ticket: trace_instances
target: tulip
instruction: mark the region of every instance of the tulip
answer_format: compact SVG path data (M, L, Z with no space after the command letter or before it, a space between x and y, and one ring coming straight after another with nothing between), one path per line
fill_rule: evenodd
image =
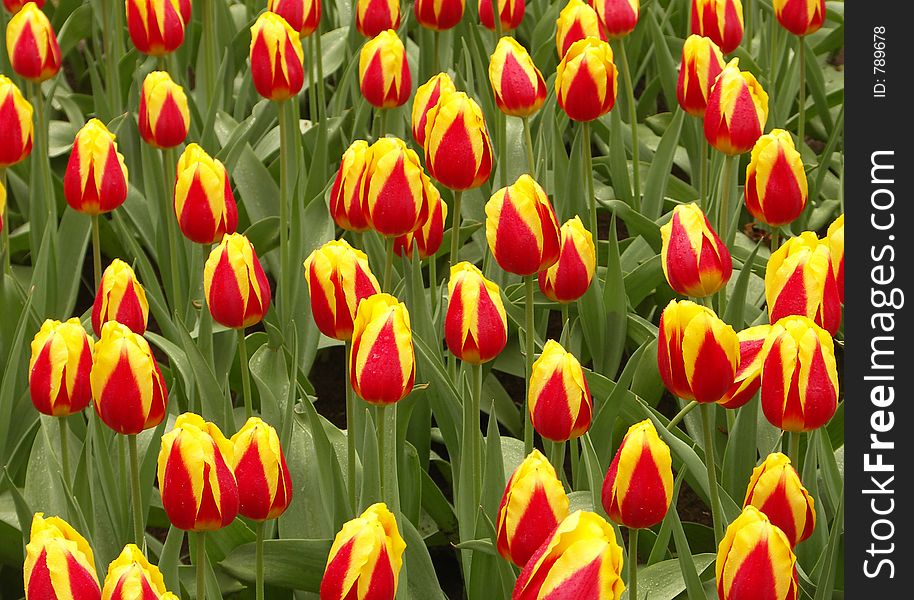
M238 219L236 204L226 169L220 161L211 157L195 142L187 146L178 161L174 195L174 209L181 232L193 242L203 244L212 244L221 240L225 234L235 233Z
M590 428L593 411L592 398L579 361L554 340L547 340L540 356L533 364L528 389L528 410L531 422L535 430L543 437L552 441L561 442L580 437Z
M533 555L521 571L513 591L512 600L533 600L551 598L598 598L602 600L619 600L625 588L621 575L623 564L623 552L617 542L613 528L607 521L595 513L586 511L576 511L561 521L549 538Z
M780 129L774 129L769 133L761 136L752 149L751 158L746 171L745 200L748 211L759 221L774 227L790 223L801 214L806 205L808 192L807 180L800 153L796 150L790 133Z
M178 600L177 596L167 591L162 574L157 566L150 563L140 549L134 544L127 544L118 557L109 564L102 592L102 600Z
M188 132L190 121L187 99L182 87L176 84L166 71L153 71L146 76L141 90L139 108L139 132L144 141L154 147L162 149L174 147L184 142Z
M383 406L395 403L404 398L412 389L415 377L415 359L409 315L405 305L389 294L380 293L365 299L359 303L353 324L352 345L348 368L352 388L359 397L372 404Z
M45 321L31 343L31 356L29 366L29 389L32 403L39 412L52 416L67 416L81 411L87 407L92 397L89 376L92 365L93 340L88 336L77 318L72 318L64 322L49 319Z
M838 385L834 345L831 335L805 316L790 316L777 321L773 326L762 347L761 401L764 414L771 424L785 431L792 432L810 431L827 424L837 409Z
M462 361L477 365L487 362L495 358L504 349L507 339L507 319L498 284L485 278L480 270L474 265L468 262L462 262L452 267L448 288L449 298L445 320L445 339L450 351Z
M321 0L268 0L267 10L281 16L294 30L298 32L300 37L306 37L315 32L321 20L322 8Z
M560 230L560 252L558 260L545 270L539 272L538 277L539 288L546 297L555 302L568 303L576 301L587 291L594 277L596 266L595 246L592 235L584 226L580 218L576 216L564 223Z
M412 133L414 139L419 146L424 148L425 142L425 131L428 113L438 102L441 97L456 91L454 82L445 71L431 77L428 81L417 88L413 102L411 115Z
M162 56L174 52L183 42L185 38L185 23L178 0L125 0L128 31L135 47L142 53L154 56Z
M695 117L704 117L707 108L709 95L717 77L724 68L725 64L720 48L709 38L693 34L686 39L683 46L681 63L678 77L677 90L677 98L680 105L686 112Z
M763 132L768 113L768 95L751 73L739 70L738 59L732 59L721 72L712 87L704 119L704 131L707 141L717 150L728 155L737 155L751 150Z
M356 27L359 33L365 37L372 38L387 30L395 30L400 27L401 19L399 0L357 0L356 13Z
M6 9L11 15L15 15L27 2L23 0L3 0L3 4ZM38 7L39 8L43 8L46 0L34 0Z
M383 502L370 506L359 516L345 523L335 537L331 546L320 588L320 600L393 600L397 592L399 573L403 563L403 555L406 545L399 533L395 517Z
M381 137L369 148L365 157L366 169L362 182L362 212L371 228L388 237L396 237L415 231L427 220L430 202L438 192L431 185L422 168L418 155L401 139L392 137ZM434 196L429 199L430 187Z
M292 499L292 484L287 464L275 429L257 417L251 417L231 439L235 460L234 474L238 484L239 504L239 513L243 516L258 521L277 518L284 513Z
M424 136L425 163L430 175L446 187L456 191L463 191L481 186L489 178L492 167L492 147L482 112L478 104L461 91L442 95L438 102L427 111Z
M84 125L76 135L65 173L63 184L65 197L68 203L74 210L91 215L96 215L112 211L126 201L128 174L123 155L118 152L115 137L100 120L93 118Z
M568 514L569 500L552 464L535 448L515 470L507 482L497 514L497 547L501 556L522 568L541 545L547 541L557 525L565 519Z
M366 231L370 228L361 207L362 182L367 164L366 159L368 154L369 144L363 140L355 140L343 154L339 168L330 193L329 206L330 213L337 225L346 230L358 232Z
M240 234L233 233L225 235L219 245L212 250L205 264L204 271L204 288L208 307L215 321L229 328L242 329L261 321L269 308L271 296L270 288L254 247L246 237Z
M789 315L802 315L810 318L833 335L838 331L841 319L840 297L833 269L829 240L819 240L814 232L807 231L789 239L769 258L765 275L765 291L770 323Z
M591 37L607 41L607 36L599 20L596 10L581 0L570 0L560 13L556 23L556 44L559 60L563 57L568 49L574 42L587 37Z
M811 34L819 30L823 25L826 15L826 5L825 0L773 0L773 6L776 17L781 25L794 35L803 36Z
M636 27L640 14L640 0L593 0L600 21L610 38L620 38L629 34Z
M417 22L424 27L436 31L443 31L452 28L458 24L462 18L465 8L465 0L415 0L414 5L414 11Z
M505 36L500 39L490 59L488 73L495 96L496 105L505 114L518 117L529 117L541 108L546 98L546 86L542 75L533 63L532 59L526 49L510 36Z
M490 250L498 263L505 271L524 276L533 274L548 268L558 260L560 252L560 230L551 204L542 187L529 175L523 173L514 184L495 192L485 206L486 220L486 236Z
M829 225L826 238L828 242L833 273L835 278L840 302L844 304L845 299L844 280L844 214L842 213L833 223Z
M343 239L328 242L311 253L304 263L304 269L310 296L311 311L319 330L326 336L341 340L349 340L353 332L353 323L358 307L362 300L380 292L379 284L369 267L367 255L363 252L353 248Z
M86 539L64 520L58 517L44 518L44 513L36 511L32 520L29 543L26 547L26 556L23 568L24 585L26 598L37 600L100 600L99 583L95 568L93 551Z
M96 336L100 336L105 322L116 321L140 335L145 333L148 319L149 307L144 289L138 281L132 268L120 259L114 259L103 273L92 309L92 325Z
M762 464L755 468L751 476L743 506L754 506L767 516L772 523L782 531L793 547L808 538L815 528L816 516L813 499L805 488L787 456L778 452L768 455Z
M740 349L740 361L733 384L718 404L728 409L736 409L748 403L759 389L762 363L763 357L761 351L765 340L771 329L771 325L759 325L742 330L738 334Z
M679 301L673 300L665 308L660 319L658 343L658 367L666 388L679 398L706 403L716 402L724 397L734 380L739 360L740 345L738 337L731 326L719 319L712 310L690 301Z
M726 285L732 274L732 260L728 249L712 228L707 218L696 203L676 205L670 221L661 227L662 246L661 255L664 274L671 287L680 294L695 297L704 297L714 294Z
M742 41L743 33L743 22L742 5L740 0L692 0L692 29L691 33L710 38L723 52L728 54L736 49Z
M782 531L770 521L768 517L753 506L747 506L728 528L719 546L716 563L717 594L720 600L753 600L757 599L784 600L796 600L799 596L796 572L796 559L789 541Z
M575 42L569 47L558 66L555 81L555 89L558 103L570 119L577 121L591 121L607 113L614 106L618 87L618 72L613 62L613 52L608 43L598 39L588 37Z
M192 7L191 0L178 0L180 11L185 27L190 23L192 15Z
M61 53L53 27L46 16L34 2L27 2L10 20L7 26L6 37L7 51L13 71L25 79L39 83L56 75L61 66Z
M497 0L501 29L502 33L513 30L519 27L524 17L525 9L525 0ZM493 0L478 0L478 11L480 22L484 27L492 31L496 30L493 15Z
M4 169L21 161L29 155L32 150L34 129L32 105L25 99L17 86L8 78L0 73L0 169Z
M418 251L418 257L422 260L432 257L438 252L443 240L444 223L448 215L447 205L442 201L439 193L430 179L424 178L424 184L429 200L430 207L428 216L423 224L414 232L397 237L394 242L394 252L399 256L407 258L412 257L414 245Z
M362 94L368 102L379 109L394 108L405 104L410 97L412 82L405 47L393 29L388 29L379 33L363 45L359 58L359 78Z
M286 20L274 12L268 11L260 14L251 29L250 57L252 78L255 88L260 95L267 99L280 102L297 95L303 86L304 78L303 60L304 54L298 32L292 28Z
M2 232L4 227L4 217L6 209L7 197L7 192L6 188L2 179L0 179L0 232ZM4 240L4 246L2 249L3 252L7 252L8 240Z
M234 463L234 452L232 443L227 440L216 425L193 413L184 413L177 418L173 430L162 436L157 468L157 475L163 507L172 525L180 529L192 531L204 531L220 529L230 524L238 513L239 495L236 479L231 467Z

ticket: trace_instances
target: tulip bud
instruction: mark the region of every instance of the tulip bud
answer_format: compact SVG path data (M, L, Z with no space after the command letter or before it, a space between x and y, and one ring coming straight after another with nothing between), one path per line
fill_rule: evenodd
M7 192L5 187L2 181L0 181L0 232L4 231L3 230L4 224L4 217L6 208L7 198Z
M230 524L238 514L239 496L236 480L231 468L235 461L232 443L227 440L216 425L193 413L185 413L177 417L173 430L162 436L157 468L157 475L163 507L170 522L177 528L192 531L206 531L220 529Z
M481 186L489 178L492 168L492 147L482 112L478 104L463 92L442 94L437 103L427 111L424 135L425 164L430 175L446 187L458 191L463 191Z
M361 301L380 292L380 287L377 280L370 270L367 256L364 252L353 248L343 239L328 242L311 253L304 263L305 276L308 284L312 314L319 330L328 337L347 341L352 337L355 314Z
M662 267L666 278L671 287L680 294L693 297L704 297L714 294L726 285L732 274L732 261L729 251L713 229L707 218L696 203L676 205L670 221L661 227L662 245Z
M188 132L190 121L187 99L182 87L176 84L166 71L153 71L145 77L141 92L139 107L139 132L144 141L156 148L172 148L184 142Z
M505 114L518 117L527 117L537 112L546 100L546 89L543 76L533 63L532 59L526 49L512 37L506 36L500 39L490 59L488 71L489 79L493 89L497 107Z
M441 199L440 194L429 178L425 177L423 183L429 202L430 207L428 216L423 224L414 232L396 238L394 244L394 252L399 256L409 258L413 253L413 246L416 246L420 260L432 257L438 252L443 240L444 223L447 217L447 206Z
M290 26L294 30L298 32L300 37L306 37L312 34L318 27L321 19L322 9L321 0L268 0L267 10L281 16Z
M345 523L335 537L330 550L320 588L320 600L393 600L397 592L399 573L403 563L403 555L406 545L399 533L395 517L382 502L370 506L359 516Z
M139 335L145 334L148 320L149 308L144 288L138 281L132 268L120 259L114 259L103 272L93 305L92 316L93 330L96 336L100 336L104 324L115 320Z
M769 258L765 275L765 292L771 324L788 315L800 315L808 317L833 335L838 331L841 319L841 309L838 289L834 274L828 240L819 240L814 232L807 231L789 239Z
M15 15L26 4L26 0L3 0L3 4L6 9L10 15ZM33 0L37 4L38 8L43 8L46 0Z
M782 531L771 522L768 517L753 506L747 506L729 526L719 546L716 562L717 593L720 600L742 600L760 598L775 600L796 600L799 596L796 572L796 559L789 541Z
M178 600L177 596L167 591L162 574L157 566L150 563L140 549L134 544L127 544L118 557L109 564L102 593L102 600Z
M762 134L768 116L768 95L751 73L739 70L738 59L732 59L721 72L712 87L704 119L704 132L707 140L716 150L729 155L735 155L750 151Z
M37 600L96 600L100 598L99 583L95 568L93 551L86 539L64 520L58 517L44 518L44 513L36 512L33 517L23 570L25 594L26 598Z
M602 600L620 600L625 587L621 575L623 564L623 552L617 542L613 528L607 521L595 513L579 510L566 517L526 563L517 580L511 600L535 600L549 598L598 598Z
M498 510L497 523L497 547L501 556L522 568L538 548L546 542L556 527L568 514L569 500L553 466L538 450L534 449L515 470L508 481Z
M755 468L751 476L743 506L754 506L767 516L773 525L780 528L793 547L808 538L815 528L816 516L813 499L803 485L789 458L778 451L768 455L762 464Z
M99 341L94 344L93 364L90 373L90 383L96 411L103 422L114 431L126 435L136 434L158 425L164 417L167 403L167 390L159 367L146 340L123 325L114 321L108 321L103 327Z
M728 54L736 49L742 41L743 33L743 22L742 5L740 0L692 0L691 33L710 38L724 53Z
M658 337L658 367L666 388L679 398L705 403L716 402L723 398L733 383L740 356L740 346L738 337L731 326L721 321L712 310L690 301L680 301L672 300L661 314Z
M225 234L235 233L238 219L236 204L226 169L220 161L211 157L196 143L191 143L185 149L178 161L176 169L177 173L174 192L174 207L179 226L183 234L193 242L203 244L212 244L221 240Z
M794 35L803 36L811 34L819 30L823 25L826 14L826 5L825 0L773 0L773 6L776 17L781 25Z
M357 0L356 13L356 27L359 33L365 37L372 38L387 30L395 30L400 27L401 19L399 0Z
M366 157L366 170L362 182L362 212L371 228L388 237L395 237L416 231L427 219L430 201L428 179L423 170L418 156L403 140L393 137L382 137L369 147Z
M253 245L245 236L235 233L224 235L220 244L213 249L204 266L204 286L207 303L214 320L227 327L241 329L260 322L264 317L270 305L271 293L269 285Z
M93 118L81 128L76 135L64 177L64 194L70 207L80 212L93 215L109 212L121 205L126 200L128 173L123 156L118 152L115 137L100 120Z
M284 18L273 12L268 11L260 14L251 29L250 57L252 78L257 92L266 99L280 102L297 95L303 86L304 78L303 60L304 55L299 35Z
M724 397L719 401L720 405L727 409L736 409L748 403L759 389L763 355L761 351L765 340L771 329L771 325L759 325L742 330L738 334L740 349L740 361L734 381Z
M501 29L503 33L513 30L519 27L524 17L525 9L525 0L497 0ZM481 24L486 28L492 31L496 30L493 15L493 0L478 0L478 13Z
M640 0L593 0L598 17L610 38L620 38L629 34L636 27L640 14Z
M421 148L425 146L425 131L428 113L438 102L441 97L456 91L454 82L445 71L431 77L428 81L417 88L413 102L411 115L412 133L414 139Z
M607 113L614 106L618 87L618 72L613 62L613 53L608 43L598 39L588 37L573 43L567 50L557 68L555 88L558 103L570 119L577 121L591 121Z
M436 31L443 31L452 28L458 24L462 18L465 8L465 0L415 0L414 5L414 11L417 22L424 27Z
M363 140L355 140L342 155L340 166L330 193L329 206L330 213L337 225L346 230L358 232L366 231L370 229L361 207L362 182L367 165L366 161L370 144Z
M380 293L365 299L359 303L353 325L352 345L349 364L349 375L352 388L358 396L367 402L381 406L392 404L406 397L413 387L415 376L415 359L409 315L405 305L389 294Z
M637 529L651 527L661 522L669 509L672 498L673 484L671 454L668 445L660 439L650 418L630 426L606 474L602 489L602 503L610 519L629 528Z
M361 91L366 100L375 107L381 109L398 107L406 103L410 96L412 83L405 47L393 29L388 29L378 34L363 45L359 58L359 78ZM373 0L379 2L385 0Z
M530 420L534 428L542 437L555 442L562 442L579 437L590 428L593 410L592 399L579 361L556 341L550 339L546 343L540 356L533 364L530 378L528 396L528 407Z
M179 7L181 16L184 23L186 29L187 25L190 23L192 15L192 7L191 0L178 0Z
M595 246L592 235L584 226L579 217L575 216L564 223L560 231L560 252L558 260L545 270L539 272L538 277L539 288L546 297L555 302L566 303L573 302L583 296L591 284L596 268Z
M829 225L826 238L828 242L833 273L835 278L840 302L844 304L845 299L844 280L844 214L842 213L833 223Z
M128 31L135 47L142 53L154 56L162 56L174 52L183 42L185 38L185 23L178 0L125 0Z
M77 318L72 318L64 322L47 319L31 342L31 356L29 366L29 389L32 403L39 412L52 416L67 416L81 411L87 407L92 397L89 376L92 365L93 340L88 336Z
M523 173L514 184L496 191L485 206L486 220L486 235L489 247L498 264L507 272L525 276L547 269L558 260L560 252L560 230L551 204L542 187L529 175Z
M753 147L746 173L745 198L747 210L758 220L771 226L778 226L790 223L802 213L807 201L808 188L806 175L800 154L795 148L790 133L780 129L774 129L769 133L761 136Z
M257 417L250 417L241 429L231 439L235 461L234 474L238 484L239 504L239 513L243 516L258 521L277 518L284 513L292 499L292 483L287 464L275 429Z
M696 117L704 117L707 107L709 95L717 77L724 68L725 64L720 48L709 38L693 34L686 39L683 46L681 63L678 77L677 90L677 97L679 105L689 114Z
M587 37L592 37L606 41L607 37L598 17L596 10L581 0L569 0L568 4L562 9L556 22L556 43L559 60L563 57L568 49L574 42Z
M478 365L494 359L504 349L507 339L507 319L498 284L485 278L482 273L475 265L464 261L452 267L448 288L449 297L445 321L445 337L449 350L462 361Z
M15 83L4 75L0 74L0 169L4 169L21 161L30 154L33 142L33 110L31 105L23 96Z
M46 16L34 2L27 2L9 21L6 32L6 46L12 69L20 76L27 80L39 83L56 75L61 66L61 53L53 27Z
M827 424L836 411L838 394L838 381L832 336L805 316L790 316L777 321L773 326L762 347L761 401L764 414L771 424L785 431L794 432L810 431Z

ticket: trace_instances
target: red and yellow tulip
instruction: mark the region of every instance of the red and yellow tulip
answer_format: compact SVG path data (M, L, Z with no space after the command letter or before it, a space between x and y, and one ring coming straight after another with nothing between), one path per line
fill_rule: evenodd
M64 177L63 186L66 199L71 208L80 212L93 215L109 212L121 205L126 199L128 187L128 173L123 156L118 152L115 137L100 120L93 118L84 125L76 135Z
M144 141L156 148L172 148L182 143L186 138L190 123L188 104L183 88L175 83L166 71L153 71L146 76L141 91L139 105L139 132Z
M740 349L740 361L733 384L718 404L728 409L736 409L748 403L760 388L760 379L763 357L761 352L764 342L771 330L771 325L759 325L742 330L738 334Z
M465 8L465 0L415 0L414 5L414 11L417 22L424 27L436 31L443 31L452 28L458 24L462 18Z
M125 0L126 19L129 33L135 47L142 53L155 56L161 56L174 52L184 41L186 23L181 14L181 7L178 0Z
M3 232L5 214L7 201L7 191L2 181L0 181L0 232Z
M560 252L558 260L551 266L538 274L538 282L540 290L546 297L555 302L566 303L577 301L587 291L594 277L596 266L595 246L592 235L584 226L579 217L575 216L564 223L560 230Z
M428 81L417 88L413 101L411 115L412 135L417 144L424 149L425 141L425 131L428 113L438 102L441 97L456 91L455 83L445 71L431 77Z
M596 10L582 0L569 0L568 4L562 9L556 22L556 44L559 60L563 57L571 45L578 40L591 37L607 41L606 33L601 24Z
M773 0L773 6L776 17L781 25L787 30L795 35L802 36L811 34L819 30L823 25L826 15L826 5L825 0Z
M709 38L720 47L723 52L728 54L737 48L742 41L743 33L743 20L742 5L740 0L692 0L692 13L691 20L692 33Z
M99 337L106 322L117 321L139 335L144 335L147 326L149 307L144 288L138 281L132 268L121 259L114 259L105 270L102 275L93 306L91 318L94 332Z
M489 178L492 168L492 147L482 112L478 104L462 92L443 94L436 104L427 111L424 137L425 163L430 175L445 186L453 190L465 190L481 186Z
M33 143L33 109L14 82L4 75L0 74L0 169L4 169L21 161L30 154Z
M235 233L238 221L237 208L227 172L224 166L218 159L214 159L195 143L190 143L185 149L177 162L177 175L174 191L174 210L182 233L193 242L203 244L212 244L220 241L225 234Z
M409 315L405 305L389 294L381 293L365 299L359 303L353 325L352 346L349 364L349 375L352 388L358 396L367 402L378 405L386 405L396 403L410 393L414 383L416 366Z
M299 34L283 17L273 12L262 12L251 28L250 58L252 79L256 90L262 97L275 101L283 101L297 95L303 86L304 78L303 60L304 56Z
M528 394L528 408L530 420L535 430L544 438L557 442L562 442L579 437L589 429L592 420L593 406L591 395L580 362L557 342L553 340L547 340L540 355L532 365Z
M17 13L27 2L23 0L3 0L3 5L10 14L13 15ZM35 0L35 2L39 8L43 8L46 0Z
M751 158L746 170L745 199L747 209L758 220L771 226L778 226L790 223L798 217L806 206L808 191L807 179L800 153L796 150L790 133L781 129L774 129L769 133L761 136L752 149Z
M525 14L525 0L496 0L498 8L500 25L503 33L513 30L520 26ZM493 0L477 0L477 10L481 24L492 32L496 30L495 23L493 17Z
M678 77L677 90L677 98L680 106L689 114L696 117L704 117L706 111L711 90L717 77L723 69L725 64L720 48L709 38L698 35L692 34L686 40L683 46L681 63Z
M768 95L751 73L739 70L738 59L734 59L726 65L717 78L712 88L704 118L704 131L707 141L716 149L724 154L733 155L744 153L752 149L764 130L768 112Z
M500 354L504 348L507 340L507 319L498 284L485 278L482 273L475 265L465 261L452 266L448 288L448 303L444 327L445 337L449 350L461 360L473 364L480 364L490 361Z
M680 294L693 297L704 297L714 294L726 285L732 274L732 262L729 250L713 229L707 218L696 203L676 205L671 220L660 228L662 240L661 263L665 277L672 288Z
M61 66L61 53L57 38L51 23L35 2L27 2L9 21L6 32L6 47L11 66L14 72L25 79L35 82L47 80L57 74Z
M395 30L400 27L401 15L399 0L357 0L356 11L356 27L359 33L365 37L372 38L387 30Z
M361 93L370 104L381 109L393 108L406 104L411 93L412 80L404 45L392 28L381 32L364 44L359 54L359 78Z
M102 600L178 600L177 596L167 591L163 576L157 566L150 563L140 549L134 544L127 544L118 557L109 564L102 592Z
M369 147L366 157L366 170L362 182L362 213L370 227L386 237L397 237L414 231L427 221L430 202L437 193L423 170L418 156L403 140L393 137L382 137Z
M602 40L588 37L573 43L567 50L558 66L555 81L555 88L558 104L573 121L591 121L609 112L615 104L618 87L618 72L613 62L613 52L608 43Z
M743 506L754 506L767 516L771 522L782 531L793 546L808 538L815 528L816 516L813 499L801 482L800 478L786 455L777 452L768 455L762 463L754 469L748 486Z
M640 0L593 0L596 11L605 30L610 38L620 38L629 34L636 27L640 14Z
M329 207L330 213L337 225L346 230L358 232L367 231L370 227L362 210L362 182L367 166L367 160L369 145L365 140L355 140L343 154L330 194Z
M319 25L322 12L322 0L268 0L267 9L271 12L275 13L282 17L294 30L298 32L300 37L306 37L312 34Z
M396 238L394 242L394 252L399 256L408 258L412 256L414 245L417 250L420 260L432 257L438 252L443 240L444 223L447 217L447 206L441 199L440 194L429 178L425 177L424 184L426 195L429 200L429 213L424 223L415 231Z
M92 365L93 340L87 335L78 318L72 318L64 322L49 319L45 321L31 343L31 356L29 364L29 389L32 403L39 412L52 416L65 416L79 412L87 407L92 398L89 377Z
M239 431L231 437L235 462L234 473L237 482L239 499L239 512L242 516L258 521L278 518L288 507L292 499L292 483L289 471L280 443L279 437L275 429L257 417L250 417Z
M45 518L43 512L36 512L33 517L23 570L24 584L26 598L46 600L100 600L99 583L95 568L93 551L85 538L64 520L58 517Z
M241 234L233 233L225 235L219 245L212 250L205 264L204 271L204 289L208 307L215 321L227 327L236 328L244 328L261 321L270 307L271 293L269 285L255 250L250 241Z
M833 273L835 278L840 302L844 304L845 299L844 272L844 213L843 213L829 225L826 238L828 242Z
M490 59L488 70L489 79L493 89L496 105L505 114L518 117L527 117L537 112L546 100L546 86L542 75L533 62L527 50L512 37L504 36L499 41Z

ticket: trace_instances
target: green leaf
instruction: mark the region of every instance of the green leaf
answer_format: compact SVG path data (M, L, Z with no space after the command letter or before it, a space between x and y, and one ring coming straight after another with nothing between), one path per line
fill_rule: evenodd
M664 197L675 153L679 145L680 134L684 118L686 113L678 108L671 122L662 137L649 168L644 190L642 209L642 214L649 219L656 220L662 215Z
M672 600L688 588L688 584L684 573L683 562L693 562L688 577L693 573L701 573L716 560L715 554L705 553L660 562L639 570L638 575L639 596L643 595L651 600ZM696 582L692 580L693 588Z
M746 405L736 410L736 417L733 429L729 432L727 445L724 454L722 467L721 484L733 498L740 498L744 493L758 456L755 444L746 444L745 440L756 440L757 426L757 396Z
M264 580L267 585L287 589L303 590L318 593L320 584L331 545L331 539L277 539L264 541ZM246 582L254 583L255 543L248 543L235 548L225 559L218 563L221 568L234 577Z

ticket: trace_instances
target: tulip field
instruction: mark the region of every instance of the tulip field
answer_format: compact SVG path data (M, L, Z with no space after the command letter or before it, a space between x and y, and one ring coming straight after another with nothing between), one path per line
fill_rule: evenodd
M207 0L3 0L0 84L0 598L39 600L314 599L327 600L840 600L844 598L844 159L844 2L819 0Z

